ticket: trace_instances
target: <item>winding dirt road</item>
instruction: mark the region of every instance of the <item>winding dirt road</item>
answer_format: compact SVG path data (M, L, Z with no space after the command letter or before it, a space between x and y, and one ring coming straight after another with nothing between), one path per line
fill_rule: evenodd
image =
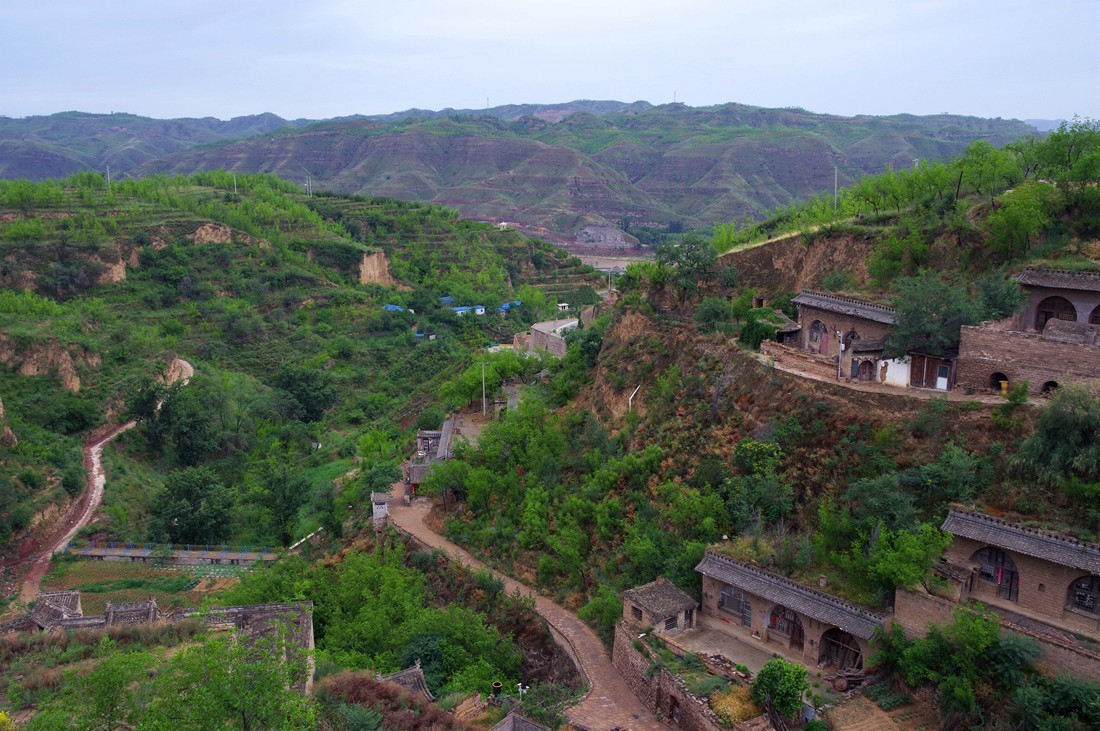
M19 598L27 604L38 596L42 579L48 571L54 554L63 550L81 529L91 522L96 510L102 501L106 478L102 462L102 451L106 444L135 425L134 420L115 426L95 437L83 449L83 465L87 474L85 492L49 534L36 540L20 552L20 556L9 564L14 569L25 566ZM181 380L185 385L194 374L194 368L187 362L177 358L169 367L164 377L165 383L170 384Z
M527 586L486 566L463 549L436 533L423 522L431 506L427 498L416 499L411 506L404 506L404 481L394 484L391 490L390 515L395 525L425 545L440 549L471 567L487 569L504 582L506 591L519 591L534 598L537 612L546 619L559 643L567 650L588 682L590 690L581 702L566 711L566 715L574 726L592 731L666 731L669 727L655 719L653 713L644 706L612 664L607 650L591 628L573 614L548 598L535 593Z

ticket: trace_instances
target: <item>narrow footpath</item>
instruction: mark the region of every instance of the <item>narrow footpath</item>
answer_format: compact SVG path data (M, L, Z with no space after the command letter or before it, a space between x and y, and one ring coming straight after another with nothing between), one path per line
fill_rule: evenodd
M432 505L426 498L415 499L410 507L404 505L404 481L393 484L391 492L390 517L398 527L426 545L443 550L452 558L472 567L489 570L503 581L508 592L519 591L534 598L538 613L544 617L575 661L589 685L590 691L581 702L566 711L567 719L576 727L592 731L666 731L669 727L658 721L634 694L612 664L609 654L593 630L573 614L549 599L536 593L525 585L486 566L463 549L436 533L423 522Z

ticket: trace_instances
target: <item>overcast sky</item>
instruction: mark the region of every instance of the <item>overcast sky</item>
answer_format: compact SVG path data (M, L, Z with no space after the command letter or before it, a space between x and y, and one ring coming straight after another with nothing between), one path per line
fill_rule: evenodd
M1100 115L1100 0L517 0L7 0L1 13L0 115L17 117L71 110L98 112L122 111L154 117L229 117L270 111L288 119L386 113L412 108L478 108L513 103L549 103L583 99L679 101L695 106L734 102L770 107L795 106L832 114L956 113L986 117L1053 119Z

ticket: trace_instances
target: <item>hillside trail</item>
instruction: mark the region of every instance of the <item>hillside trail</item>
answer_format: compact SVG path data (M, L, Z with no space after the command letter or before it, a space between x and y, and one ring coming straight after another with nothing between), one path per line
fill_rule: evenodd
M486 566L466 551L437 533L425 524L424 519L432 506L428 498L414 498L411 505L404 505L405 485L403 480L392 485L389 513L395 525L425 545L443 550L448 556L474 568L487 570L504 582L507 593L517 591L534 599L537 612L548 622L555 637L574 660L589 686L589 691L582 701L565 712L569 722L579 728L595 731L667 731L668 726L658 721L633 692L615 668L605 647L592 629L575 615L551 600L534 592L531 588Z
M20 558L17 563L28 565L20 592L20 598L25 604L33 601L39 593L42 580L49 569L54 554L63 551L80 530L91 522L97 508L102 501L106 478L102 462L102 451L106 444L137 424L134 420L113 427L83 447L83 465L87 474L85 491L79 500L69 508L68 515L63 517L52 532L34 541L35 549ZM193 367L186 361L177 358L169 368L163 380L168 384L180 381L185 385L194 374Z

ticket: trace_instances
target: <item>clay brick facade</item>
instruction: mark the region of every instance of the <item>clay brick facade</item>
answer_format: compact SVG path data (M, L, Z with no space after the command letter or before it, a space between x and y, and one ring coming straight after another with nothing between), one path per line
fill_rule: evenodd
M1018 281L1028 292L1027 303L1018 318L1016 325L1022 331L1041 332L1049 319L1060 319L1072 322L1100 325L1100 272L1040 269L1027 268L1018 276Z
M1048 323L1047 331L1043 333L1007 330L991 326L966 326L962 328L957 386L978 390L999 390L999 380L1007 380L1011 385L1027 379L1031 394L1042 393L1045 387L1049 390L1052 384L1063 384L1077 380L1100 378L1100 345L1096 342L1066 342L1062 339L1054 339L1060 327Z
M655 582L628 590L624 592L623 620L639 631L651 628L655 634L672 637L693 629L695 625L695 613L698 605L692 598L662 577L658 577Z
M878 366L885 340L893 329L895 312L893 308L846 297L805 290L792 300L799 308L798 323L801 328L798 345L803 351L833 363L834 373L842 339L844 344L841 360L841 372L843 376L861 380L877 380Z
M812 589L780 576L734 560L709 548L697 570L702 576L702 613L723 620L731 631L767 644L772 643L789 653L801 655L802 662L811 668L821 665L837 670L861 670L871 651L869 642L875 629L885 623L885 617L820 591Z
M528 342L528 348L529 352L543 351L558 357L564 357L567 346L565 339L565 332L578 326L578 320L574 318L542 322L532 325Z

